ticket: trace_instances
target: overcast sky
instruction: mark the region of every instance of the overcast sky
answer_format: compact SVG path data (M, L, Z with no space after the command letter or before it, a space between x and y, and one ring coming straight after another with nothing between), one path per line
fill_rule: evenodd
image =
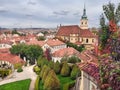
M0 27L11 27L9 28L16 27L58 27L56 26L60 24L65 25L79 25L81 17L81 15L83 14L84 2L86 7L87 13L87 14L89 21L89 27L99 27L99 18L102 12L102 6L110 1L118 6L119 0L0 0Z

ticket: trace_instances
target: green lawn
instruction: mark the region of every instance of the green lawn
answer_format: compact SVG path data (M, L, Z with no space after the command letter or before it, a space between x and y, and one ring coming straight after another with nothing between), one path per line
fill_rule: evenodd
M29 90L29 88L31 80L29 79L25 79L27 80L23 80L10 83L2 85L0 85L0 90Z
M73 80L69 77L62 77L61 75L57 75L58 79L59 77L60 82L60 86L61 90L63 90L63 85L67 83L73 82L75 80ZM44 90L43 87L42 81L40 81L40 88L39 86L40 89L38 90Z
M64 86L67 82L68 83L75 81L73 80L69 77L62 77L61 75L57 75L58 79L59 77L61 90L63 90L63 84Z

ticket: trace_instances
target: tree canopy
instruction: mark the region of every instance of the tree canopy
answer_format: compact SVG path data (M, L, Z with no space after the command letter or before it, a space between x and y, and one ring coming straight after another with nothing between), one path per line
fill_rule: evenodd
M12 46L12 49L11 47L10 52L13 54L20 55L22 59L23 58L25 57L30 60L30 63L35 63L35 60L37 60L39 56L43 56L43 51L41 47L37 45L29 45L23 44L20 44Z

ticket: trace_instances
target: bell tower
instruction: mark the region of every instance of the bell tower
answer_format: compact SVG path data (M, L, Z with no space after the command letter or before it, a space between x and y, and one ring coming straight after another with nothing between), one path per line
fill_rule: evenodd
M80 21L80 28L83 29L88 29L88 19L87 18L85 5L84 4L83 14Z

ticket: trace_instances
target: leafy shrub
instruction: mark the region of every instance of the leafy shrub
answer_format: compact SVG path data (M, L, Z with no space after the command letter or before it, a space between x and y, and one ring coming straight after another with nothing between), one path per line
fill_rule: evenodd
M45 39L45 37L44 36L41 36L37 37L37 40L40 41L44 41Z
M75 65L74 65L70 75L71 79L76 79L77 76L79 76L80 72L79 68Z
M23 66L22 65L21 63L18 63L14 64L14 69L17 69Z
M8 75L12 73L12 70L10 69L0 69L0 73L2 77L3 78Z
M41 73L40 72L40 68L38 66L34 66L33 69L33 71L37 74Z
M56 74L59 74L61 69L60 63L57 61L58 62L54 63L54 70Z
M39 88L40 76L37 76L37 78L35 82L35 86L34 90L39 90Z
M47 90L60 90L60 84L59 80L56 75L54 71L55 70L50 70L47 77L46 78L44 85L44 89Z
M21 67L17 69L17 72L22 72L23 70Z
M61 62L67 62L68 60L68 56L64 56L61 60Z
M48 60L46 58L40 57L39 58L37 61L37 65L42 68L44 65L48 65Z
M80 59L78 57L74 56L70 57L69 56L68 63L75 63L80 62Z
M67 63L64 63L61 70L61 75L64 76L69 76L70 72L70 68Z
M54 68L54 62L53 61L49 61L49 62L48 66L52 69Z

